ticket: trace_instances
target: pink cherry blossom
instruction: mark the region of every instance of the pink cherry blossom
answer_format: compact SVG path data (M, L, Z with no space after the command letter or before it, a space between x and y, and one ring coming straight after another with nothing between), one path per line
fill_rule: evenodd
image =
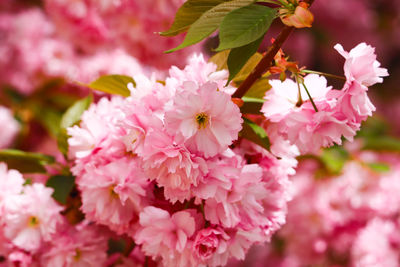
M136 58L147 65L155 66L160 69L167 69L172 65L183 65L187 56L194 51L198 51L200 47L194 47L182 50L170 55L159 56L162 52L175 47L183 40L183 36L167 38L154 33L157 33L166 30L173 20L175 12L184 1L182 0L159 0L151 2L137 0L133 1L121 0L123 1L101 1L93 0L85 1L45 0L45 7L47 12L53 21L60 35L80 49L87 53L95 53L101 50L110 50L116 47L120 47ZM80 35L80 39L75 37Z
M54 201L51 196L53 192L52 188L47 188L41 184L26 185L22 195L15 195L6 199L4 203L4 214L3 221L5 226L3 227L4 234L14 245L28 251L34 251L40 248L43 241L49 241L56 232L57 227L61 222L61 218L60 211L64 209Z
M20 93L29 94L42 85L51 78L64 77L74 72L76 68L73 64L77 63L73 48L70 44L55 37L55 31L54 27L43 11L38 8L33 8L29 9L24 9L20 12L16 13L0 13L0 31L3 37L0 46L0 67L3 72L0 78L0 84L7 84L16 88Z
M12 114L10 110L5 107L1 106L0 107L0 124L3 130L1 131L0 142L0 148L6 148L12 143L20 128L19 123L14 119Z
M211 258L216 256L217 257L221 254L225 253L228 247L227 241L230 239L229 235L225 233L223 229L215 228L205 228L198 232L197 233L193 245L193 249L196 256L203 262L205 262Z
M399 261L399 257L397 248L399 240L398 227L396 224L389 220L387 221L377 218L370 221L365 228L361 230L358 236L354 242L354 245L352 249L352 262L353 266L367 267L380 266L384 267L397 266Z
M202 154L206 157L214 156L218 153L224 151L232 142L238 138L238 132L240 131L242 122L240 110L231 100L228 94L218 91L217 84L213 83L207 83L198 88L194 82L187 82L184 86L185 91L179 92L175 95L174 102L172 109L166 112L165 118L167 130L172 134L177 131L177 135L178 141L183 140L188 148L192 153L198 153Z
M355 133L355 129L348 124L348 118L343 114L336 111L337 99L330 97L331 88L327 86L326 78L312 74L304 77L304 83L309 91L318 110L317 112L310 101L308 95L301 89L301 95L303 103L298 107L298 85L293 81L288 79L283 82L276 80L270 81L272 88L266 94L265 98L266 100L261 111L265 114L263 115L277 126L271 126L292 144L296 145L302 153L311 152L316 152L321 147L325 147L332 146L334 143L341 144L341 137L343 136L351 141ZM314 145L310 146L311 142Z
M1 207L7 197L20 194L23 190L23 185L25 181L21 173L20 173L16 170L8 169L6 164L2 162L0 162L0 215L1 213Z
M383 79L381 78L389 75L386 68L380 68L380 63L376 59L375 49L369 45L365 43L360 43L355 47L348 52L343 49L342 45L336 44L334 48L346 59L344 66L345 75L348 81L356 80L357 82L366 86L371 86L377 83L382 83Z
M228 76L228 72L224 70L217 71L217 66L213 63L205 61L203 54L192 54L188 59L187 65L183 69L173 66L169 69L169 76L166 80L166 88L175 88L175 91L183 86L186 81L194 82L199 86L208 82L212 82L217 83L218 89L231 94L237 89L234 87L229 85L225 87Z
M42 266L46 267L57 266L63 266L67 267L78 266L89 266L94 263L100 266L104 265L107 258L106 249L107 251L107 242L106 237L97 226L87 224L85 221L75 226L70 226L64 230L59 232L53 239L44 246L40 261Z
M339 111L348 118L349 124L355 131L359 130L361 122L367 120L368 116L372 116L372 112L376 110L375 106L372 104L367 94L368 88L356 81L345 84L344 88L338 94L338 101L337 110L341 110Z
M164 187L164 193L166 198L173 202L186 200L190 200L191 194L190 189L198 185L200 181L207 172L207 165L204 159L191 154L184 146L174 143L173 138L161 131L153 131L146 136L143 153L141 154L143 161L143 167L146 174L151 180L155 180L157 184Z
M125 232L132 231L131 224L137 220L138 214L140 212L145 201L143 198L146 194L145 189L148 183L139 165L135 160L127 158L121 158L110 163L95 167L90 165L86 167L85 174L81 176L77 183L82 194L82 210L88 218L95 221L100 224L106 225L120 234Z
M265 95L266 102L263 106L262 111L267 118L272 121L275 122L282 120L287 115L293 112L293 109L301 111L302 107L297 107L296 105L299 99L298 92L298 86L296 82L287 78L284 82L277 80L270 80L271 88ZM327 80L322 76L311 74L304 78L304 82L318 108L318 103L324 101L328 104L334 104L333 100L327 98L326 96L333 87L327 86ZM308 103L310 102L308 95L300 84L301 90L301 97L303 102Z
M196 228L195 220L188 211L180 211L170 215L167 211L151 206L144 209L140 216L140 224L142 228L138 230L135 239L138 244L142 245L142 249L146 255L153 257L154 260L160 255L164 261L171 261L179 264L174 266L185 266L184 264L192 261L190 250L186 249L190 246L190 239L194 233Z
M125 130L118 126L119 121L125 116L119 108L123 104L123 99L119 97L114 97L110 100L104 97L96 104L92 104L87 111L83 113L80 126L76 125L72 127L67 128L67 131L70 136L68 140L69 148L69 157L75 161L75 165L72 169L73 174L79 176L84 170L88 163L97 164L108 164L112 159L125 157L126 147L121 137L127 135Z

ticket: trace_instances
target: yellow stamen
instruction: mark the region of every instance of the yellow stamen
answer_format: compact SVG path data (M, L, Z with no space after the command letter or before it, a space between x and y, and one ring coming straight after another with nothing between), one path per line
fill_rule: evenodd
M115 185L111 185L113 186L110 186L109 190L111 197L115 198L119 196L118 195L114 190L115 188Z
M79 261L80 257L81 259L81 254L82 254L80 250L78 248L77 250L76 248L75 253L74 257L73 257L75 261Z
M37 227L39 225L39 221L37 217L33 216L31 216L28 220L28 226L31 227Z
M209 122L209 119L207 114L205 113L198 113L195 118L196 122L198 125L198 129L202 129L206 128Z

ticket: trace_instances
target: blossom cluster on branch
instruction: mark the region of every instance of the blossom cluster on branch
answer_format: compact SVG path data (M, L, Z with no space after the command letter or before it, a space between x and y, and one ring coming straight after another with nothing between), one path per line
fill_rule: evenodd
M344 59L344 77L305 69L285 56L281 47L295 28L311 27L314 19L311 0L156 0L152 1L130 0L49 0L20 2L8 0L0 3L0 251L0 266L44 267L205 266L236 266L247 257L259 259L266 266L299 267L306 265L397 266L400 241L398 233L400 159L396 154L368 151L357 141L351 144L361 126L376 110L368 95L369 87L382 82L389 72L382 67L372 46L362 42L347 52L339 43L334 48ZM270 26L276 18L286 25L265 53L257 52ZM186 48L211 36L208 47L218 38L217 53L209 59L207 54L200 53L200 46ZM343 79L343 85L329 86L328 77ZM172 52L184 48L175 54L161 55L162 51ZM175 19L170 29L163 32L171 22L176 11ZM187 31L185 38L174 36Z

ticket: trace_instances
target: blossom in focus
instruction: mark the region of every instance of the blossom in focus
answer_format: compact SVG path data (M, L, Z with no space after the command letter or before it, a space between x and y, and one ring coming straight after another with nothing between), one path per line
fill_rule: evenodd
M185 91L177 92L171 110L167 111L165 116L167 131L171 133L179 132L176 136L178 141L183 140L185 144L192 153L198 153L202 154L206 157L214 156L218 153L224 151L233 141L237 139L238 133L241 129L242 120L240 110L231 100L230 96L223 92L218 91L217 83L207 83L198 88L195 83L187 82L184 86Z
M196 222L189 211L180 211L173 214L172 216L166 211L155 207L149 206L144 209L140 216L140 224L142 227L137 233L135 237L137 243L142 245L142 249L146 254L151 256L155 259L159 256L166 259L171 258L181 258L176 260L181 263L176 266L184 266L192 261L190 254L184 252L188 248L189 238L194 234L196 227Z
M314 74L308 75L304 78L304 91L303 85L288 79L283 82L276 80L269 81L272 87L265 95L266 101L261 110L266 118L271 122L268 132L272 133L272 138L276 138L276 133L298 147L301 153L316 152L320 148L342 143L341 136L351 141L361 126L361 122L366 120L375 109L367 94L368 89L366 86L382 81L382 76L387 76L387 70L379 67L373 48L364 44L360 44L349 53L342 50L341 54L347 58L344 66L346 81L341 91L327 87L327 82L325 78ZM315 106L311 102L306 90L310 93ZM340 46L334 47L340 52Z
M207 164L203 158L190 153L185 146L175 143L169 135L161 131L153 131L146 136L143 152L140 154L143 158L143 167L146 174L150 180L156 180L158 185L163 186L165 197L172 202L178 201L189 200L191 196L190 190L193 186L197 186L208 170Z
M271 80L270 83L272 87L265 95L266 102L263 104L262 111L265 117L274 123L273 128L292 144L296 145L302 153L313 152L317 151L321 147L328 147L335 143L340 144L342 135L348 139L352 139L356 132L348 125L348 119L342 114L336 111L337 100L330 97L331 87L327 87L327 82L325 78L311 73L304 78L304 82L319 112L315 110L305 91L301 89L301 97L303 102L300 107L297 106L298 100L298 86L303 87L292 80L287 79L283 82L276 80Z
M205 261L212 257L215 253L216 255L224 253L227 249L227 242L230 238L222 229L214 228L205 228L197 233L196 237L194 241L193 248L197 257L201 259L201 261Z
M193 55L184 69L172 67L164 83L158 82L154 76L148 77L142 74L134 75L135 85L127 84L132 96L125 98L101 98L97 104L92 104L83 115L80 124L69 128L70 157L73 162L72 170L82 197L82 210L87 219L107 227L118 234L126 234L140 247L144 255L166 266L198 266L204 264L211 266L225 265L229 258L242 259L253 244L268 241L285 221L286 205L291 195L288 177L296 164L295 153L288 143L280 142L273 146L275 152L281 159L266 151L262 152L253 147L247 151L247 146L233 150L229 148L238 137L242 122L240 110L231 100L232 86L223 87L226 82L226 71L216 71L216 66L205 61L202 55ZM120 261L132 262L124 256ZM247 164L248 156L253 159L251 164ZM211 228L215 230L207 234L206 229ZM204 245L207 251L202 253Z
M384 77L389 75L387 69L380 67L380 63L376 59L375 48L370 46L365 43L360 43L355 47L348 52L343 49L342 45L336 44L334 48L345 58L344 70L347 81L351 82L355 80L359 83L365 86L371 86L377 83L382 83Z
M94 220L101 224L107 225L116 232L123 233L128 231L132 220L137 220L137 217L142 208L143 202L142 198L146 195L145 188L148 184L147 180L139 166L139 164L133 160L124 158L120 159L116 159L112 162L96 167L88 165L85 170L85 174L81 176L77 183L82 193L82 211L86 214L88 219Z

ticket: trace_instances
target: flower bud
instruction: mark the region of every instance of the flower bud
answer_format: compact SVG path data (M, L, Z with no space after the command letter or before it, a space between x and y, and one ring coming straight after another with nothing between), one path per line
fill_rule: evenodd
M298 28L311 27L312 23L314 19L313 15L309 10L307 4L303 2L301 2L295 9L293 13L290 10L286 9L280 9L281 19L284 24L288 26L292 26Z

